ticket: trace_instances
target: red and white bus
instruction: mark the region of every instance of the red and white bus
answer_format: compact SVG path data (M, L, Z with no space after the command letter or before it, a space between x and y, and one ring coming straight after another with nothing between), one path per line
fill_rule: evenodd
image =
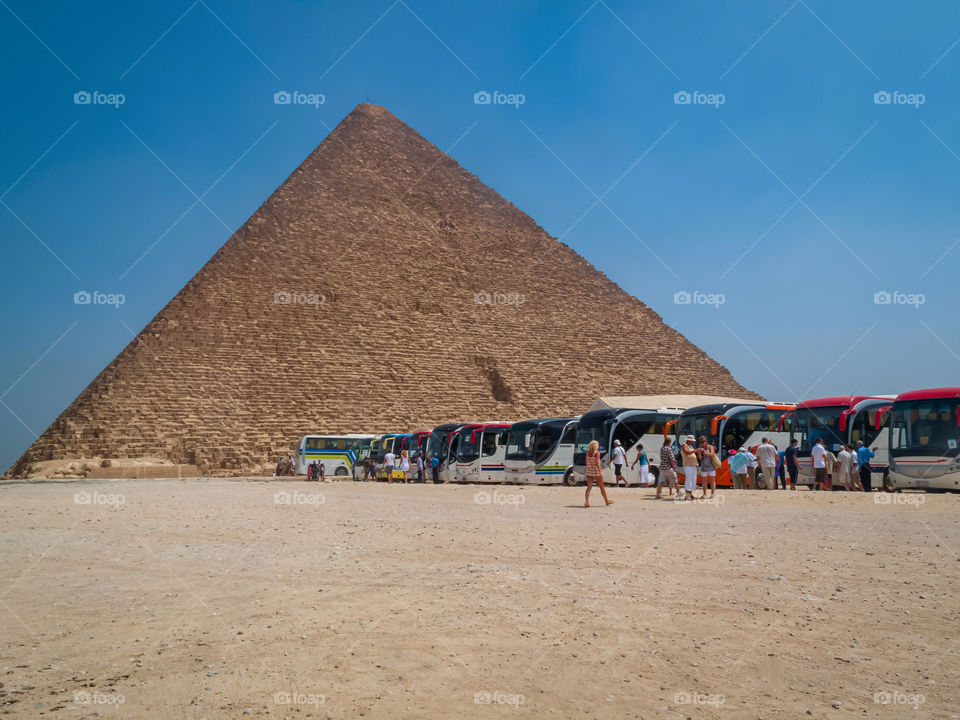
M452 482L504 483L505 479L505 469L504 464L507 442L507 436L512 423L496 422L461 426L451 440L451 454L455 451L455 460L448 461L449 473Z
M812 447L821 436L824 440L825 447L836 455L841 449L841 445L851 445L856 449L857 441L861 441L869 448L876 448L875 455L870 464L873 473L872 484L876 488L887 469L888 455L888 435L885 431L886 418L895 396L891 395L876 395L872 396L834 396L807 400L799 403L795 411L784 417L784 422L789 423L791 440L798 439L799 485L813 485L814 473L810 459Z
M960 491L960 403L960 387L949 387L906 392L896 397L889 414L889 467L884 479L884 488L891 491L909 488L944 491Z

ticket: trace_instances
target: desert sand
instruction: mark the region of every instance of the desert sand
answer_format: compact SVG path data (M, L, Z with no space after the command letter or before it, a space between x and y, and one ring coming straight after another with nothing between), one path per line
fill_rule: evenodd
M611 488L614 506L582 509L582 488L447 486L218 479L3 483L0 487L0 613L3 617L0 712L13 717L111 718L473 718L537 716L601 718L948 718L960 716L960 600L960 496L724 491L712 505L655 501L651 490Z

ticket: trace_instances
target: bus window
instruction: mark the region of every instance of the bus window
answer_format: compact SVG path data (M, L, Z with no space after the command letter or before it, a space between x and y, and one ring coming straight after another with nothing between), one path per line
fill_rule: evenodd
M498 440L500 433L488 432L483 433L481 452L481 456L486 457L491 456L495 454L497 450Z
M562 436L560 440L560 444L572 444L575 442L577 427L576 423L571 423L564 431Z

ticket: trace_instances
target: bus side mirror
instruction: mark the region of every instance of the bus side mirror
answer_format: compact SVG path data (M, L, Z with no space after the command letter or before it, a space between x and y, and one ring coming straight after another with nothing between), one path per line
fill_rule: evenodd
M849 416L856 413L856 409L847 409L842 412L839 421L839 429L841 432L846 431L847 425L847 420Z

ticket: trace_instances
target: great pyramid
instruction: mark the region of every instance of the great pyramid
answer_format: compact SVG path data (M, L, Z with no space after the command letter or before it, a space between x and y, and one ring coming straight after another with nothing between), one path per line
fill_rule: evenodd
M519 419L581 413L598 396L684 392L754 398L730 373L564 244L384 108L363 103L355 108L161 311L40 436L9 471L12 476L29 474L34 463L53 459L159 457L219 475L257 471L308 433L405 431L457 420Z

